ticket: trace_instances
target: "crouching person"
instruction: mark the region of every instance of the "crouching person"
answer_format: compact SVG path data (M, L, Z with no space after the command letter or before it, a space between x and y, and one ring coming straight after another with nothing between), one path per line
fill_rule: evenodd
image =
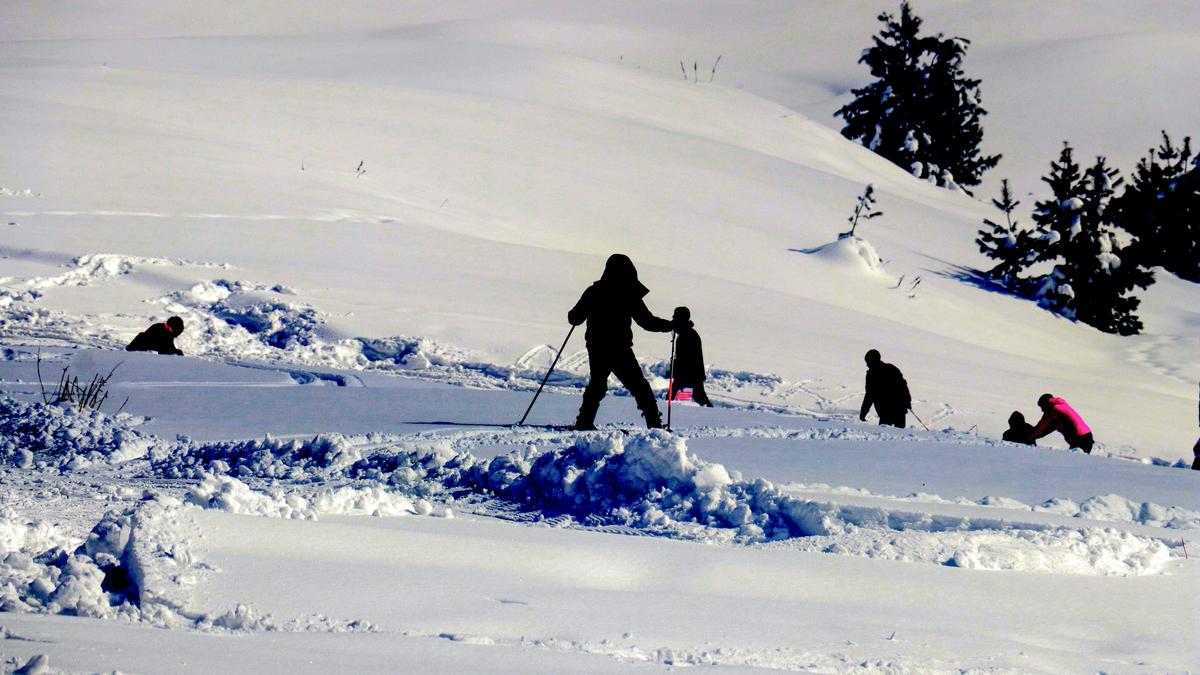
M1095 443L1090 428L1076 411L1063 399L1047 393L1038 398L1038 406L1043 412L1043 416L1028 438L1031 443L1055 431L1059 431L1071 448L1079 448L1089 455Z
M182 351L175 346L174 341L184 330L184 322L179 316L172 316L166 322L153 324L145 330L137 334L127 347L125 351L150 351L168 355L183 355Z
M1008 420L1009 427L1004 433L1002 438L1005 441L1029 445L1037 445L1031 438L1034 431L1034 427L1026 421L1022 413L1018 411L1013 411Z

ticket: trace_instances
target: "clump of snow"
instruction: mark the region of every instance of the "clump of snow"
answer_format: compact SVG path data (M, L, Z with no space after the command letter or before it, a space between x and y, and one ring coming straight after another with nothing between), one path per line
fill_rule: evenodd
M70 404L49 405L39 402L27 402L0 395L0 461L22 467L37 465L53 466L66 470L75 470L100 462L113 464L145 457L155 440L130 427L140 419L127 415L110 416L98 410L81 410Z
M199 484L189 489L185 499L189 503L197 505L203 508L221 510L231 513L285 518L312 519L316 518L316 511L303 496L293 493L288 493L276 486L269 489L266 493L253 490L243 482L228 476L205 476Z

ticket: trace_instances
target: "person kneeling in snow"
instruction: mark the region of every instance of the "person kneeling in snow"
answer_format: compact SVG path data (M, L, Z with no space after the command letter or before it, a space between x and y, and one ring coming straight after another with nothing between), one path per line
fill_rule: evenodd
M714 407L704 391L704 383L706 376L702 351L701 339L690 318L690 310L683 306L675 308L672 319L676 332L676 344L671 376L673 396L686 389L691 389L691 397L697 404L707 407Z
M1008 420L1009 428L1003 433L1002 440L1010 442L1029 445L1037 445L1034 441L1029 439L1035 428L1027 422L1021 412L1017 411L1013 411Z
M1031 443L1055 431L1061 432L1070 447L1081 449L1089 455L1095 443L1090 428L1076 411L1063 399L1046 392L1038 400L1038 406L1043 412L1042 418L1027 438Z
M154 324L137 335L126 347L126 351L153 351L160 354L173 355L184 355L174 344L174 340L184 329L184 324L181 318L177 316L172 316L164 323Z
M882 361L880 353L872 348L865 355L864 359L868 367L865 386L865 393L860 412L860 421L865 421L869 411L873 405L879 417L879 424L905 428L906 424L906 414L911 406L911 397L906 381L901 372L896 366Z
M630 259L622 254L614 254L608 258L602 277L585 290L577 303L568 313L568 320L575 327L587 321L585 337L591 372L575 426L576 430L592 430L600 402L607 393L607 379L613 373L634 397L645 419L648 428L662 428L662 420L654 395L632 350L633 343L631 322L636 321L643 329L653 332L670 332L674 326L671 321L654 316L647 307L643 298L650 292L638 279L636 269Z

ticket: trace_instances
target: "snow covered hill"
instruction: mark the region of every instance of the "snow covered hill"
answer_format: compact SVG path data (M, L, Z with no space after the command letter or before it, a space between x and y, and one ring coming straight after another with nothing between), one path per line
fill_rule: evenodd
M126 340L167 295L216 278L294 290L286 302L309 311L323 338L419 336L478 353L477 359L503 365L564 333L563 313L613 250L628 252L641 267L655 312L690 305L714 366L853 390L862 378L861 353L874 346L905 370L919 399L917 410L955 427L997 434L1011 409L1029 410L1043 390L1066 396L1092 421L1100 441L1118 452L1179 457L1191 444L1197 313L1195 288L1166 278L1146 295L1144 336L1121 340L1051 316L1030 305L976 286L971 269L984 265L971 240L986 206L919 182L835 133L827 108L838 100L781 96L778 74L791 53L771 49L798 25L826 36L803 44L809 87L862 81L847 47L865 43L876 7L839 11L803 5L738 16L730 31L716 28L736 14L725 7L623 6L607 21L571 6L362 8L326 22L321 14L226 16L195 6L189 13L130 3L102 17L63 15L50 6L28 5L3 27L4 145L0 184L39 195L3 197L7 286L42 285L35 307L66 312L79 335L105 334L109 345ZM1023 91L1060 115L1006 110L1018 87L985 82L990 128L1013 129L994 141L1029 188L1061 135L1021 121L1057 119L1080 129L1080 146L1143 134L1137 149L1154 141L1157 127L1110 133L1113 106L1096 99L1094 128L1043 82L1023 77ZM1003 38L986 29L997 16L1037 12L1033 6L964 12L935 4L927 20L978 39L979 61L1014 64L1008 75L1042 71L1027 42L1051 42L1047 29ZM885 215L863 231L886 263L878 275L799 253L832 241L862 184L876 183ZM182 268L152 276L134 263L120 274L53 284L63 262L98 253L231 265L228 271ZM686 83L662 66L682 35L701 24L692 51L728 52L713 82ZM1088 49L1129 15L1117 5L1064 28L1056 49ZM1151 37L1174 15L1173 30L1188 29L1194 12L1157 5L1130 26ZM1171 111L1191 110L1191 89L1171 87L1163 105ZM667 358L663 338L642 336L638 351L651 360ZM1092 70L1092 90L1108 88L1123 70ZM1121 39L1132 60L1151 57L1146 40ZM1150 123L1187 133L1174 112ZM1171 71L1155 71L1136 86L1163 86ZM796 409L828 409L828 403L784 400ZM1134 159L1126 147L1111 152L1126 167ZM193 333L188 352L211 348Z
M983 80L987 151L1005 154L975 198L926 184L841 136L833 112L868 75L855 60L894 3L550 2L165 3L125 0L101 5L17 1L0 11L0 473L0 662L15 668L40 652L67 670L206 671L430 670L596 672L698 665L828 672L1189 672L1200 662L1190 624L1199 576L1186 551L1200 520L1192 453L1200 372L1200 293L1166 273L1143 296L1144 335L1118 338L1053 316L982 281L974 238L999 178L1010 177L1025 207L1063 139L1128 171L1161 130L1197 134L1200 13L1192 2L918 2L926 28L971 38L966 73ZM615 251L632 256L658 316L687 304L703 339L715 409L674 409L675 434L626 432L641 419L628 396L606 398L595 434L512 428L567 331L566 312ZM996 442L1012 409L1033 416L1043 391L1067 397L1096 431L1093 456L1067 451L1057 436L1032 449ZM903 369L928 430L885 430L857 422L867 348ZM536 424L571 422L587 377L586 351L576 334L532 416ZM106 416L40 405L38 355L44 378L114 372ZM119 351L138 330L176 313L186 320L182 359ZM637 331L635 348L655 389L665 390L669 338ZM874 183L883 215L838 241L855 198Z

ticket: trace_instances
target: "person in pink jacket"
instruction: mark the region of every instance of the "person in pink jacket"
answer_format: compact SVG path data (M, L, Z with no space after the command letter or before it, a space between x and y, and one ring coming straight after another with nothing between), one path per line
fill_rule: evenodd
M1063 399L1048 393L1042 395L1038 400L1038 407L1044 412L1042 417L1029 436L1029 442L1033 442L1055 431L1060 431L1071 448L1079 448L1090 454L1094 444L1094 439L1090 428L1076 411Z

